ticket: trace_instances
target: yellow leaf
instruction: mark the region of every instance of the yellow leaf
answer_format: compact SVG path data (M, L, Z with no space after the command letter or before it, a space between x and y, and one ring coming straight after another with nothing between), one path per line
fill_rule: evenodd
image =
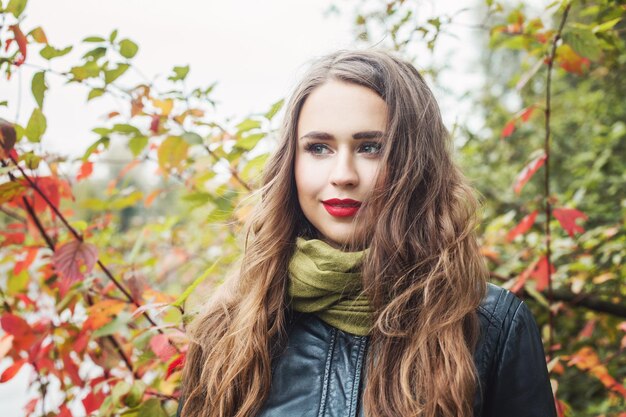
M162 100L154 99L152 102L154 106L160 109L162 115L167 116L169 115L173 107L173 100L171 99Z

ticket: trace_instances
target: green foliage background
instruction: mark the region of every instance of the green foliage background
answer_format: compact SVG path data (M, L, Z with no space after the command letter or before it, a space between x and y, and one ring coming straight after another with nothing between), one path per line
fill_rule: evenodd
M10 357L13 364L0 377L8 381L23 366L31 367L39 393L27 407L27 415L70 415L69 404L81 403L90 415L174 415L177 403L181 362L186 348L184 326L207 294L234 269L242 247L241 229L256 197L260 173L275 140L282 101L268 104L266 113L244 117L231 129L212 116L214 84L188 89L184 82L191 68L173 65L166 89L157 89L149 82L129 83L127 75L140 46L115 30L104 36L90 36L67 48L49 45L44 29L23 18L27 0L6 0L1 3L0 72L10 83L34 53L51 62L47 68L37 68L29 86L37 105L26 119L2 121L0 183L0 274L1 320L0 357ZM626 402L626 244L626 132L624 18L626 7L619 1L554 2L537 9L523 3L488 1L468 9L478 23L473 41L483 53L478 66L486 81L477 89L466 91L481 125L459 124L452 127L459 162L479 192L484 206L480 240L495 283L514 290L529 303L542 330L560 416L625 416ZM345 1L337 4L335 9L354 14L355 43L365 47L384 34L379 46L397 50L402 56L414 58L431 83L438 85L445 68L423 65L423 57L437 51L442 34L453 33L460 15L424 16L421 1ZM124 103L124 112L114 113L93 131L99 137L80 159L55 158L39 145L46 132L46 93L52 76L84 87L86 101L111 96ZM517 193L513 187L526 165L546 152L548 160ZM553 209L577 209L587 217L576 220L580 229L568 232ZM98 180L90 173L110 157L121 162L109 181ZM44 401L52 380L61 383L62 402L50 409ZM507 238L518 222L536 210L536 220L513 240ZM81 60L66 68L54 63L75 47L83 53ZM93 362L102 372L96 376L78 374L79 365ZM537 267L545 255L555 270L551 275ZM64 266L61 255L73 255L73 263ZM148 184L141 179L147 175L157 178Z

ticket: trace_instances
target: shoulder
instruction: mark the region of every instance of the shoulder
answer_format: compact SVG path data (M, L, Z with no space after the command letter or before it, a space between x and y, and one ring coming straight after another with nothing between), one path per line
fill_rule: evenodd
M477 310L481 329L481 336L476 353L477 364L480 370L486 374L509 349L520 342L520 337L526 338L528 337L540 343L539 331L533 316L525 302L508 290L493 284L487 283L487 292Z
M486 324L490 327L501 328L510 326L514 321L525 320L532 316L526 304L518 297L510 291L491 283L487 283L487 290L486 294L478 308L478 313L482 323Z

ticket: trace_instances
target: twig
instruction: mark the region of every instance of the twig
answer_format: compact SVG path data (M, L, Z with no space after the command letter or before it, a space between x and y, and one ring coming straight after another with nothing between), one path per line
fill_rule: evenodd
M236 170L233 168L229 166L229 168L230 172L234 179L242 185L246 190L250 192L252 191L252 187L251 187L244 181L240 178ZM204 147L209 154L213 157L216 162L220 159L213 151L211 151L208 145L204 145Z
M554 60L556 56L557 43L561 39L561 35L572 4L568 2L564 10L560 25L552 43L552 48L548 62L546 93L545 118L545 138L544 142L545 164L544 177L545 203L545 213L546 257L548 265L547 271L548 277L548 301L551 306L554 298L552 284L552 276L550 268L551 262L551 236L550 225L551 215L550 186L549 182L550 176L550 140L551 92L552 72ZM549 326L549 338L548 345L550 348L548 352L548 360L552 357L551 347L553 346L554 320L554 312L549 308L548 324Z

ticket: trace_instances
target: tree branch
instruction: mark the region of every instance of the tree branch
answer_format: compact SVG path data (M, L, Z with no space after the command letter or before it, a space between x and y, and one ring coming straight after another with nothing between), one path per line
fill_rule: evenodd
M545 215L546 257L548 265L547 271L548 277L548 290L547 297L550 304L553 302L554 296L552 285L552 276L550 267L551 263L551 236L550 225L551 215L550 186L549 182L550 176L550 144L551 128L550 124L551 108L551 92L552 72L554 60L556 56L557 43L561 39L561 35L572 4L568 2L563 13L559 28L553 40L551 52L548 60L548 64L546 88L545 123L545 129L544 150L545 158L544 181L545 203ZM554 313L550 308L548 320L549 334L548 346L553 346L554 320ZM549 351L547 356L551 357L551 352Z

